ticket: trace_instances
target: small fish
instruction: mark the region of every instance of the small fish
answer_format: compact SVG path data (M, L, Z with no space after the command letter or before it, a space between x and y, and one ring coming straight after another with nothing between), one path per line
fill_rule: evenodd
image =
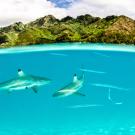
M111 56L106 55L102 53L97 52L93 52L94 54L105 57L109 58Z
M105 105L95 104L85 104L81 105L77 105L67 107L69 108L73 108L74 109L79 108L83 108L96 107L104 106Z
M122 105L124 103L120 102L116 102L112 99L111 94L111 89L109 87L108 94L108 100L112 103L116 105Z
M105 74L106 72L94 70L88 69L80 68L81 71L93 73L101 74Z
M62 56L66 57L67 55L66 54L58 53L50 53L51 55Z
M116 102L115 104L118 105L122 105L124 103L120 102Z
M120 90L128 91L128 89L116 86L115 85L105 84L94 83L91 85L98 87L111 88L115 89Z

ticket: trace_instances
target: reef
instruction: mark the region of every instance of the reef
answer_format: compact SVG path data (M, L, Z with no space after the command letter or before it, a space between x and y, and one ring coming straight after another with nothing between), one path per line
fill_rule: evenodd
M108 16L104 18L94 17L88 14L84 15L82 15L75 18L68 16L60 20L51 15L46 16L38 19L27 24L23 24L22 22L18 22L13 24L9 26L0 28L0 48L3 48L17 46L23 46L37 44L53 43L60 42L83 42L102 43L106 43L129 44L135 44L135 20L132 19L128 17L122 15L120 16Z

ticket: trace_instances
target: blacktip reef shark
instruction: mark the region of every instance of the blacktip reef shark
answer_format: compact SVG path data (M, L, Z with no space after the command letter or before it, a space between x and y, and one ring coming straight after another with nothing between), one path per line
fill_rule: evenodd
M10 80L6 81L2 83L0 83L0 89L3 90L7 90L9 92L23 90L28 89L32 89L36 94L38 91L38 87L41 86L49 84L51 81L50 79L42 77L30 75L25 74L21 69L18 69L18 75L17 77Z
M75 94L73 95L85 96L85 95L79 92L78 91L83 87L84 81L84 71L82 75L83 76L77 77L76 73L75 76L74 74L73 81L61 89L57 91L53 94L53 97L65 97L71 95Z

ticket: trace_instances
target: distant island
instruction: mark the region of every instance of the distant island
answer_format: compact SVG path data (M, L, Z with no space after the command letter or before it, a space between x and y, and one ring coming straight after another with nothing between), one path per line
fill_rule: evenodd
M125 16L108 16L105 18L94 17L90 15L86 14L87 15L82 15L75 18L68 16L60 20L51 15L45 16L27 24L23 24L22 22L18 22L6 27L0 28L0 48L3 48L17 46L23 46L37 44L51 43L62 42L87 42L98 43L96 42L103 43L112 43L123 44L121 43L128 44L135 44L135 20Z

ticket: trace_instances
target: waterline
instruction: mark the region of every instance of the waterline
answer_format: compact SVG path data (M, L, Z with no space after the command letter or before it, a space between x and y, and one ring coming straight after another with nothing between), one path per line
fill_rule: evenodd
M37 52L54 51L72 50L83 50L96 51L94 50L99 51L104 51L125 52L133 52L133 53L135 52L135 48L134 46L120 45L107 44L91 43L57 43L53 44L49 44L39 45L23 46L10 48L0 49L0 54L9 54L20 53Z

